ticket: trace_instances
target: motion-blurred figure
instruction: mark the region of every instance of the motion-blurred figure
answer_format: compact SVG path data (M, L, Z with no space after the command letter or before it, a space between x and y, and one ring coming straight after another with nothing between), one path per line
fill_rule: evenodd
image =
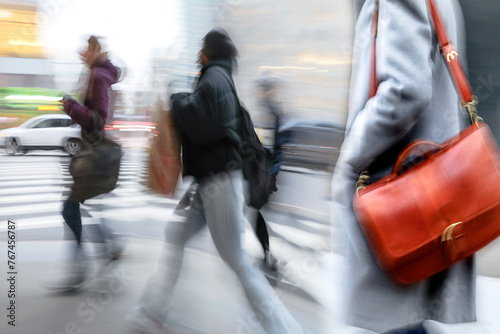
M207 225L219 254L236 274L240 281L250 304L266 332L271 334L300 333L305 332L288 312L262 273L252 265L247 255L243 250L241 236L244 231L244 180L241 168L242 161L233 143L241 140L241 124L237 98L232 91L231 84L226 76L231 76L237 50L228 34L223 29L216 29L209 32L203 39L203 46L199 54L199 62L202 66L201 73L193 93L180 93L172 95L172 116L182 135L184 174L193 176L198 184L186 221L180 222L171 221L167 224L165 232L166 242L164 257L156 272L148 281L142 294L139 307L127 317L127 322L136 328L149 333L159 333L168 332L168 324L164 323L166 308L177 281L181 269L185 244L198 232Z
M334 223L343 225L346 235L335 242L344 242L347 279L347 304L344 308L349 325L359 328L359 333L384 333L391 330L395 333L448 333L443 329L438 329L442 323L462 323L475 321L475 275L473 259L465 260L426 280L410 286L399 287L390 281L376 263L370 249L365 240L353 210L352 203L355 192L355 185L361 172L369 169L372 183L390 173L398 155L405 145L416 139L428 139L439 143L455 135L467 125L467 117L460 112L460 105L455 88L439 49L427 7L427 1L403 0L365 0L362 5L356 24L354 47L354 67L352 72L348 118L345 138L332 182ZM462 13L457 0L441 0L436 2L451 40L461 53L464 49ZM375 96L369 99L368 93L372 44L371 33L372 20L375 2L379 3L378 33L376 41L376 78L379 83Z
M279 132L283 117L283 112L281 104L278 99L279 83L279 78L266 70L256 81L259 98L259 102L265 111L271 119L273 135L272 164L271 174L274 181L270 186L270 191L277 191L276 180L282 162L282 145L286 142L286 138ZM273 271L278 270L278 260L271 254L270 248L268 226L260 209L255 213L256 217L253 226L264 253L263 264L266 269ZM250 217L254 216L252 213Z
M266 71L256 80L257 87L259 91L260 103L271 119L273 134L273 166L272 173L274 177L276 177L282 163L282 147L285 143L287 139L284 135L280 133L280 128L282 124L284 115L283 114L283 109L278 97L280 85L280 79L270 72Z
M97 111L100 117L99 122L105 125L108 114L109 99L108 90L119 78L119 69L114 66L108 58L107 53L103 51L99 39L92 35L88 40L87 48L79 54L90 71L83 71L79 86L83 93L82 104L66 95L62 101L64 112L82 127L82 136L85 146L87 133L91 133L94 129L94 125L91 119L91 110ZM85 280L88 265L81 246L82 223L80 207L81 195L78 190L72 190L68 198L64 203L62 214L65 222L74 234L76 241L76 245L72 259L72 268L67 279L51 288L63 290L71 290L79 288ZM112 234L103 225L96 225L101 243L109 243L109 248L105 253L110 260L117 259L119 251L114 247Z

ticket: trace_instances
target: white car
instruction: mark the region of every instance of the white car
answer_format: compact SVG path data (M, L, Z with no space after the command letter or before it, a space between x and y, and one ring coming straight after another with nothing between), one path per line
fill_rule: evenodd
M0 131L0 147L4 147L6 154L13 155L19 152L24 154L31 150L63 150L72 156L80 151L82 141L81 134L81 127L77 124L68 116L64 114L49 114L35 117L34 117L17 127L7 129Z

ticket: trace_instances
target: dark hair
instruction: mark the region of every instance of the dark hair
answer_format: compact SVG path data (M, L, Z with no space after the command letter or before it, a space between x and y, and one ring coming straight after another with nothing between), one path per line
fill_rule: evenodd
M203 39L203 46L204 52L206 56L209 60L224 59L234 59L238 56L238 52L232 40L228 34L224 29L220 28L216 28L208 32Z

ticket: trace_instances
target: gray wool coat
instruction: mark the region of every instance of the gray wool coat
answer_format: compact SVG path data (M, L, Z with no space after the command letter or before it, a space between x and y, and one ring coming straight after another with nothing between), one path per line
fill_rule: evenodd
M346 275L345 292L347 296L345 311L348 324L380 333L428 319L446 323L475 322L475 273L472 259L458 263L448 270L422 282L406 287L398 287L389 281L376 263L360 229L352 208L352 200L355 193L355 184L361 171L368 169L374 181L390 173L397 156L404 146L415 139L428 139L439 143L456 134L467 125L467 118L460 110L458 96L439 50L425 0L380 0L377 48L377 76L380 83L376 96L368 100L368 85L371 41L370 34L374 0L354 1L362 6L356 12L358 18L356 23L348 118L345 138L332 182L332 219L344 227L344 234L333 242L342 244L346 261ZM465 59L462 13L456 0L436 0L446 26L450 39L457 47L460 55Z

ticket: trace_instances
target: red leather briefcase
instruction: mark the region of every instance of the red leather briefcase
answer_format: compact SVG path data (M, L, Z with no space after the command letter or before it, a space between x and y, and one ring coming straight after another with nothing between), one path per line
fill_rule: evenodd
M422 140L413 142L401 154L391 174L359 190L354 199L354 209L366 237L380 266L397 282L408 284L417 282L441 271L461 260L470 256L500 235L500 154L496 143L487 126L483 122L478 122L442 144ZM399 173L405 159L420 149L424 149L425 160L406 171Z
M354 210L365 236L380 267L396 282L406 284L414 283L429 277L470 256L500 235L500 151L488 127L477 115L475 106L476 102L459 60L458 54L448 40L432 0L427 0L442 52L465 108L469 111L472 124L454 137L441 144L419 139L409 144L399 156L391 174L372 184L366 185L368 176L362 174L357 186L357 192L353 201ZM407 168L406 161L413 161L416 165Z

